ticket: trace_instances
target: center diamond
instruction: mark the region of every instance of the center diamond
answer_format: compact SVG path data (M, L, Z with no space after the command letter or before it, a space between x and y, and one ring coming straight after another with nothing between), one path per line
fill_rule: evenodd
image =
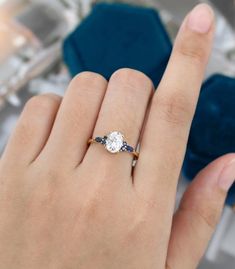
M106 141L105 146L108 151L112 153L115 153L119 152L123 145L124 140L124 136L119 132L115 132L117 131L110 133L107 137Z

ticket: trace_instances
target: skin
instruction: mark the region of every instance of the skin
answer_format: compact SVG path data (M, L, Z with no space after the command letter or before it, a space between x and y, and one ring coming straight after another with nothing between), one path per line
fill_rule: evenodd
M235 158L234 153L224 156L212 163L197 176L186 192L179 208L174 215L176 189L185 151L190 125L193 117L205 68L209 57L213 38L214 25L204 34L189 30L186 17L175 43L174 49L165 74L155 94L151 80L141 72L129 69L121 69L115 72L108 83L101 75L85 71L72 80L63 98L50 94L40 95L29 100L24 109L0 161L0 269L40 268L57 269L139 269L151 269L155 268L170 269L192 269L196 268L207 247L209 241L219 219L227 192L217 183L225 166ZM88 138L103 135L115 130L122 131L130 145L136 145L141 139L140 157L135 168L132 168L132 155L127 153L111 154L98 144L87 145Z

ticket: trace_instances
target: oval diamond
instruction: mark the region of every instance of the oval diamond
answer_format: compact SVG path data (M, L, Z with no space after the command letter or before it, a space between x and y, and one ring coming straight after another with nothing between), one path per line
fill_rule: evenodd
M115 153L119 152L123 145L124 140L124 136L119 132L115 132L117 131L110 133L107 137L106 141L105 146L108 151L112 153Z

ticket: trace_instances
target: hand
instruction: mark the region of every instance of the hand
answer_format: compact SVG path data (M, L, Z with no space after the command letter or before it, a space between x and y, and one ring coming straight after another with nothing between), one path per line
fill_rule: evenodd
M74 78L63 98L49 94L33 97L26 105L13 134L0 161L0 269L7 269L121 269L154 269L158 268L179 269L192 269L197 267L219 218L227 192L233 181L235 173L235 154L229 154L216 161L199 174L185 194L180 207L173 217L176 188L181 168L191 122L194 113L203 76L211 48L214 28L213 12L207 5L200 5L187 16L178 35L169 64L157 92L153 95L153 86L150 80L140 72L128 69L122 69L115 72L108 83L99 74L84 72ZM140 155L136 167L132 168L133 155L126 153L112 154L106 151L102 145L93 144L88 147L87 142L90 137L102 136L114 130L122 131L130 145L137 145L142 129Z

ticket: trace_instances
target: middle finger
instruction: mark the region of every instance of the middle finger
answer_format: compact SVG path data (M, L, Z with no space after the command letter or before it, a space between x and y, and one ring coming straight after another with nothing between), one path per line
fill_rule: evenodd
M129 145L135 148L138 142L149 101L153 91L153 85L150 79L141 72L134 70L125 68L117 71L112 75L98 118L94 131L93 138L100 136L102 137L114 131L118 131L122 133ZM84 162L92 163L94 166L98 165L99 167L104 166L114 171L119 171L125 175L131 174L133 155L125 152L115 154L111 154L104 149L101 145L95 144L91 145L85 157Z

